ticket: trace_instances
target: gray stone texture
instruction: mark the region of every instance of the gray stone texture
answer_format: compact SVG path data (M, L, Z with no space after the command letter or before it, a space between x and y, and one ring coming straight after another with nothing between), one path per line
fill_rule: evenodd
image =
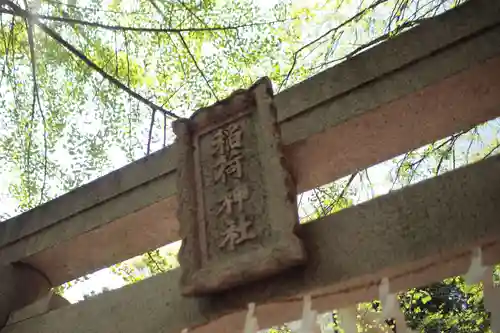
M310 257L304 269L293 269L279 276L230 291L217 297L183 298L177 286L178 270L161 274L142 282L100 295L90 300L6 327L2 333L94 333L179 332L188 326L197 332L233 332L242 328L247 302L256 302L258 318L262 328L296 319L300 316L301 295L310 292L313 296L313 307L320 312L362 301L367 301L377 297L377 285L383 276L391 279L391 292L429 283L446 277L464 273L469 265L472 247L483 246L484 264L490 265L500 261L500 155L391 193L308 224L301 225L300 232Z

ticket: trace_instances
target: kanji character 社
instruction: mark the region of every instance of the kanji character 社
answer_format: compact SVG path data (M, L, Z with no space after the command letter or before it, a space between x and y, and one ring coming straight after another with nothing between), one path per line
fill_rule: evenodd
M223 248L227 246L229 251L233 251L236 245L248 240L255 238L256 236L254 232L248 230L252 225L253 222L246 219L245 216L239 216L239 223L237 223L232 219L226 219L227 228L222 232L223 240L219 244L219 248Z

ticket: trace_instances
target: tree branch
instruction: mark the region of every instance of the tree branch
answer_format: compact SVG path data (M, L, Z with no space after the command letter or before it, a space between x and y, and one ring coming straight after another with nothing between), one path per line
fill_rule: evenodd
M441 155L438 162L435 173L435 176L439 175L442 165L443 162L446 157L446 156L453 148L459 136L454 136L452 140L449 142L448 146L444 152Z
M350 186L355 178L358 174L358 172L356 172L351 175L346 184L335 200L331 204L326 207L328 213L330 213L335 206L340 200L344 198L347 191Z
M327 66L327 65L349 59L361 52L369 48L387 40L393 35L401 32L404 30L415 26L426 20L427 19L422 19L406 22L398 27L393 31L384 34L364 44L359 46L350 52L346 55L339 58L324 62L320 65L309 68L312 70L316 70L321 67Z
M151 119L150 124L148 138L147 146L147 150L146 155L149 155L151 150L151 145L153 130L155 120L155 116L156 110L154 109L152 109Z
M9 35L8 39L5 38L5 34L3 32L3 20L2 23L2 32L4 35L4 41L5 51L4 62L2 68L0 79L0 87L1 85L6 72L8 62L8 58L10 49L14 49L14 41L13 43L14 37L14 31L15 21L14 17L12 17ZM9 45L10 43L10 47L9 49Z
M245 28L286 22L288 20L278 20L266 22L247 23L239 25L231 26L199 27L185 28L167 28L145 27L138 27L115 25L110 25L102 23L83 20L67 17L62 17L46 15L39 15L30 13L31 16L43 20L66 23L72 25L81 25L99 28L114 31L128 31L150 33L169 33L192 32L222 31L227 30L236 30ZM25 18L28 16L25 11L21 12L16 10L0 9L0 13L8 14Z
M483 155L483 159L485 159L492 155L496 150L500 148L500 143L497 143L496 146L494 146L484 157Z
M195 66L203 78L207 85L211 91L212 95L214 96L217 101L219 101L219 99L210 83L206 77L204 73L199 66L194 56L191 52L184 38L181 33L182 32L178 32L178 34L184 47L188 53L193 62L194 62ZM158 13L163 17L164 21L168 21L165 15L161 9L156 3L154 0L149 0L149 1Z
M150 260L154 263L156 267L159 272L164 272L164 271L159 265L157 261L152 257L151 252L147 252L147 254ZM151 272L153 276L154 275L153 272Z
M47 178L47 154L48 150L47 143L47 136L46 121L45 117L40 100L39 89L36 72L36 59L34 45L34 41L33 24L29 18L25 18L25 22L27 30L28 39L30 54L30 59L32 72L33 86L33 98L32 113L31 118L33 122L35 110L35 101L38 105L38 107L42 121L43 127L43 139L44 151L43 174L43 179L42 186L40 192L40 198L39 203L40 205L43 201ZM26 8L28 8L27 0L24 0ZM31 131L30 133L30 143L31 141Z
M219 102L219 99L212 86L203 71L199 66L195 58L181 33L178 34L180 38L182 43L189 55L198 71L206 83L215 99Z
M113 84L119 88L151 108L160 111L169 116L176 119L181 118L175 114L157 105L134 91L106 72L68 42L57 33L28 12L22 9L10 0L6 0L8 5L16 12L23 12L27 17L31 18L33 23L40 27L40 29L63 46L70 52Z
M186 11L199 22L205 27L209 27L204 20L200 17L194 12L181 0L177 0ZM231 58L223 46L222 51L229 59ZM210 31L212 35L220 39L220 35L215 33L214 31ZM238 71L238 73L243 82L244 79L240 71ZM236 33L239 39L239 37L238 30L236 30ZM250 85L252 80L250 77Z
M167 129L167 119L165 115L164 114L163 121L163 147L167 146L166 145Z
M321 216L323 217L327 215L327 213L324 206L323 207L323 203L317 192L317 189L313 189L313 192L316 198L321 209Z
M324 33L310 42L304 45L294 52L293 58L292 65L290 69L284 79L279 86L280 91L284 85L289 79L296 65L298 59L298 54L310 46L316 43L325 37L331 34L336 32L340 29L354 21L361 18L361 17L381 4L389 0L377 0L369 6L363 10L359 12L340 24Z
M369 175L368 169L365 169L365 176L368 182L369 190L370 190L371 198L374 198L375 196L375 192L373 184Z
M409 159L410 155L410 154L414 152L414 150L410 150L412 151L407 152L401 160L401 161L398 162L398 166L396 170L394 178L390 189L389 192L393 191L394 187L399 179L400 178L401 170L405 162Z
M34 121L36 110L36 105L38 90L38 86L36 78L36 72L35 57L33 43L33 32L31 24L26 18L25 23L27 31L29 45L33 84L33 94L31 111L30 116L30 120L28 124L26 124L26 128L28 132L28 140L26 160L26 168L28 188L28 199L31 205L31 188L30 181L32 173L30 169L31 159L31 148L33 140L32 136L33 132ZM27 2L25 1L26 6L27 8Z

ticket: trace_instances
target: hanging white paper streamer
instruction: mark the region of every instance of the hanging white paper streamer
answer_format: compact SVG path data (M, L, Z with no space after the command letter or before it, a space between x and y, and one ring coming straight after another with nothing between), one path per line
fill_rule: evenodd
M494 286L493 279L493 267L487 267L484 274L483 279L483 284L484 302L485 310L491 314L490 319L490 329L495 333L500 333L500 288Z
M388 319L389 319L391 315L394 311L395 303L396 303L392 294L389 293L390 288L389 287L389 281L386 277L381 280L381 282L379 286L379 297L382 307L382 314L383 320Z
M500 288L495 288L493 281L493 267L484 266L482 262L482 253L481 248L476 248L473 252L470 266L467 272L464 276L464 279L467 284L476 284L482 281L483 283L484 306L486 311L490 312L491 315L490 320L490 329L495 333L500 333Z
M255 303L249 303L248 306L248 311L246 316L245 323L243 331L243 333L257 333L258 329L258 324L257 319L254 315L255 309Z
M471 264L467 272L464 276L465 284L475 284L479 283L482 279L484 275L487 268L483 266L482 261L482 253L481 248L477 248L473 250Z
M500 288L496 288L492 286L489 290L487 289L484 290L485 303L485 307L486 311L490 312L491 316L490 317L490 329L495 333L500 333Z
M415 333L413 330L409 329L406 323L404 315L399 305L396 294L389 293L389 280L385 276L382 280L379 286L379 296L382 307L382 320L393 318L396 322L398 328L398 332L411 333Z
M303 299L303 308L302 312L301 325L297 333L312 333L317 332L317 328L318 326L316 322L317 315L317 311L312 311L312 304L310 295L306 295Z
M340 309L337 312L340 323L340 327L341 326L345 333L357 333L357 311L356 306L352 307Z

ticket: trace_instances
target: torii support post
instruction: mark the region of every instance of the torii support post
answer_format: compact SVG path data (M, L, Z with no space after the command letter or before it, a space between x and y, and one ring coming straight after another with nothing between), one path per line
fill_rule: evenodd
M48 294L51 288L50 281L40 272L25 264L20 263L16 263L0 267L0 328L5 325L10 314L34 302L38 299Z
M445 277L463 273L469 262L471 247L482 246L486 265L499 261L499 157L493 158L399 191L302 226L300 231L311 259L304 270L293 270L284 278L278 276L260 284L242 287L224 298L184 299L178 291L179 272L175 270L87 301L7 326L1 333L132 332L177 332L186 327L198 327L198 332L233 331L242 325L245 302L257 301L259 321L265 326L293 319L299 312L300 295L311 292L315 297L315 308L320 311L376 297L376 285L382 276L388 276L395 291L432 282ZM275 98L285 154L297 183L298 193L326 183L426 144L500 116L500 2L493 0L474 0L394 38L279 94ZM16 262L28 263L45 274L54 286L152 249L178 240L176 169L177 146L171 146L0 225L0 264L7 265Z

